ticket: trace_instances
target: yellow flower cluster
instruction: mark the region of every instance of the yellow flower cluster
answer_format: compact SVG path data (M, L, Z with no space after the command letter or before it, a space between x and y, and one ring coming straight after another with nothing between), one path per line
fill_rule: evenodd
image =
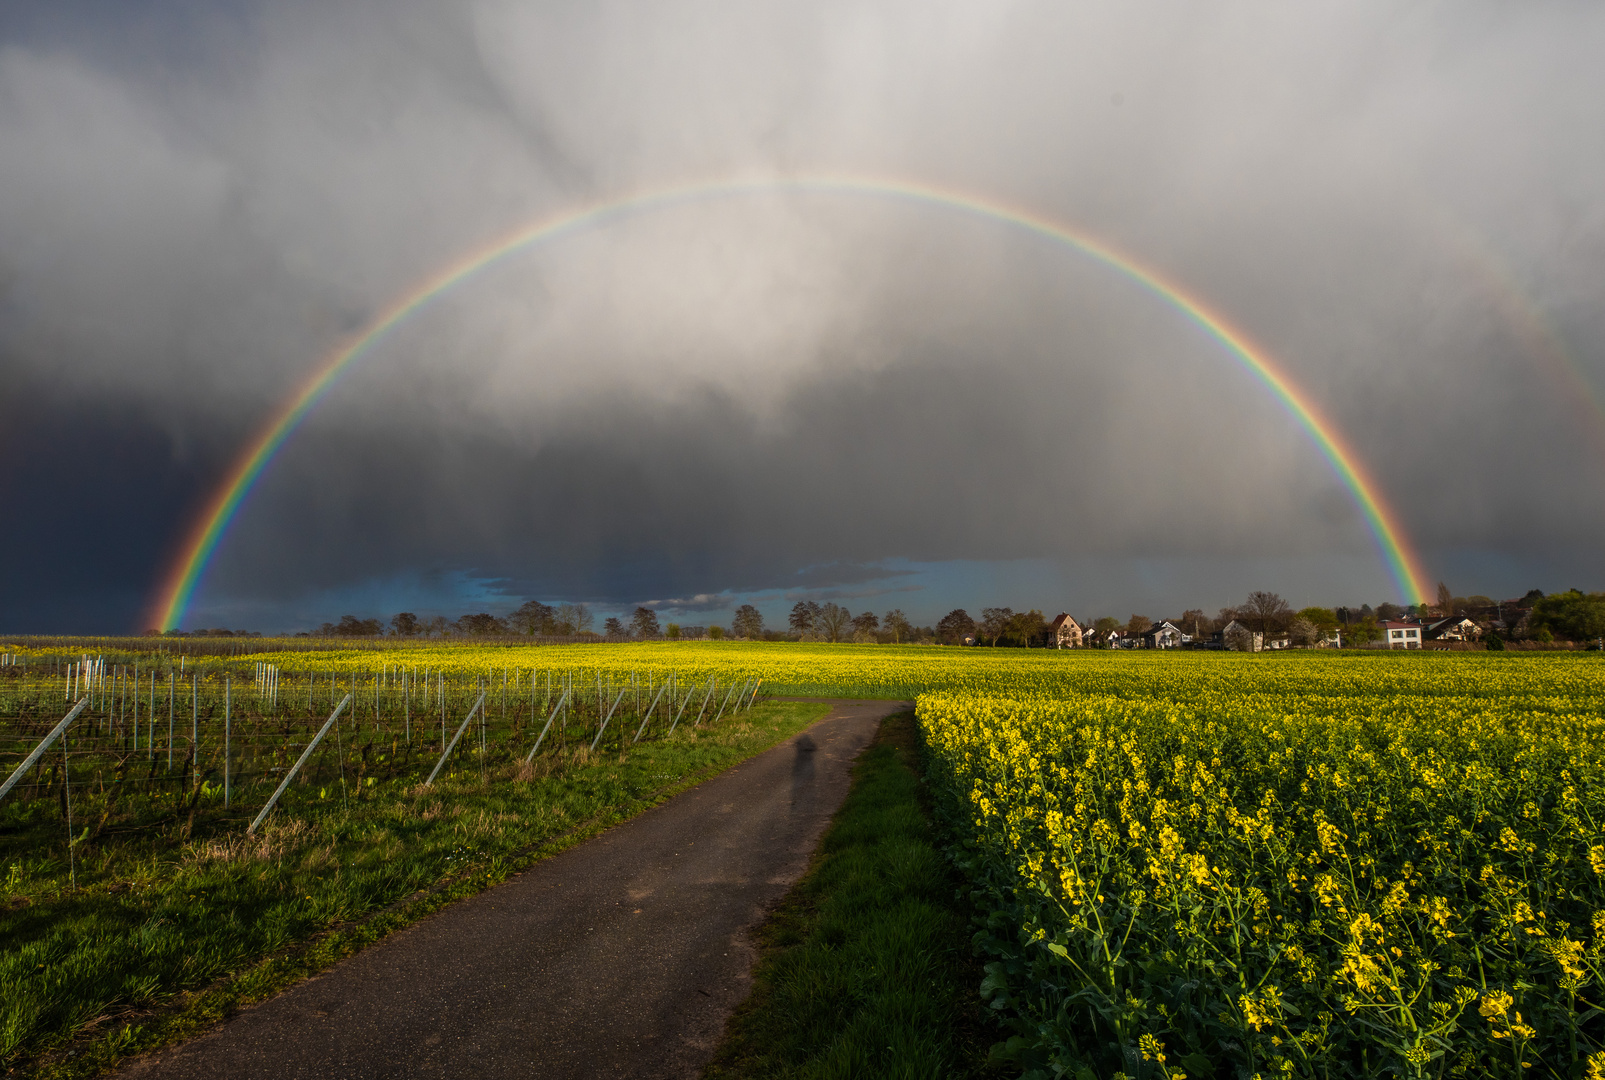
M917 699L935 785L988 914L988 994L1063 1071L1113 1075L1143 1056L1144 1038L1163 1039L1173 1062L1233 1062L1242 1075L1537 1075L1526 1067L1565 1074L1605 1047L1605 1017L1593 1006L1605 981L1605 685L1598 661L1504 665L1497 656L1405 665L1340 655L1280 663L1222 659L1097 670L1085 692L1027 688L1012 693L932 692Z

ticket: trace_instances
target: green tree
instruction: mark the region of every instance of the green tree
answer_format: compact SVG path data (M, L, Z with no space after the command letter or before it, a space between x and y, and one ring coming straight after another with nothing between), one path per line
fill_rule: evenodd
M1016 646L1025 647L1038 647L1044 643L1048 632L1048 623L1040 610L1033 609L1023 613L1017 613L1010 619L1006 633L1006 639Z
M1583 641L1605 636L1605 593L1585 594L1574 588L1562 593L1552 594L1536 601L1532 615L1532 625L1541 633L1547 630L1553 637L1573 641Z
M1327 638L1339 627L1340 622L1334 610L1318 607L1308 607L1298 612L1298 616L1306 620L1316 627L1322 637Z
M398 637L414 637L421 633L423 628L416 615L410 612L401 612L391 618L391 633Z
M1376 620L1372 615L1365 615L1358 621L1352 624L1347 628L1346 635L1350 643L1358 645L1363 645L1377 640L1380 636L1381 632Z
M935 629L937 638L947 644L962 644L965 637L975 635L977 625L964 609L954 609L940 619Z

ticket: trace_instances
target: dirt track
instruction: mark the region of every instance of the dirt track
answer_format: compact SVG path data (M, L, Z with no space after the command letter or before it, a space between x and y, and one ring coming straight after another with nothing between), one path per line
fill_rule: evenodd
M542 1077L695 1077L714 1049L732 1008L747 995L755 954L748 933L801 875L831 815L847 795L851 760L871 741L881 718L908 705L888 702L844 702L806 732L619 826L492 889L452 906L179 1047L129 1065L120 1076L164 1078Z

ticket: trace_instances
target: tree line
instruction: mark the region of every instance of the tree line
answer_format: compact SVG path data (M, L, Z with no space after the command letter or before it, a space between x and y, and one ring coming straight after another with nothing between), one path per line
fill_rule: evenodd
M1040 609L1017 611L1005 606L982 608L977 619L961 608L950 611L933 626L916 626L901 609L855 612L834 602L799 601L791 608L785 629L768 629L761 612L751 603L736 608L729 626L663 623L656 611L642 604L628 618L608 617L598 633L593 612L583 603L548 604L531 600L503 617L482 611L452 619L400 612L387 621L350 615L299 636L432 638L532 636L600 641L732 639L875 643L977 644L994 647L1048 648L1056 644L1051 624ZM1483 628L1485 639L1587 642L1605 638L1605 594L1572 590L1547 596L1535 588L1518 600L1495 601L1485 596L1457 597L1440 582L1436 604L1295 608L1273 591L1254 591L1241 603L1220 608L1212 617L1196 607L1165 619L1197 641L1209 640L1236 624L1245 631L1286 638L1295 646L1330 641L1339 630L1345 643L1361 645L1381 638L1381 622L1403 618L1435 619L1448 615L1469 617ZM1133 613L1124 620L1105 615L1081 625L1094 648L1146 633L1160 620ZM187 636L256 636L248 631L198 630Z

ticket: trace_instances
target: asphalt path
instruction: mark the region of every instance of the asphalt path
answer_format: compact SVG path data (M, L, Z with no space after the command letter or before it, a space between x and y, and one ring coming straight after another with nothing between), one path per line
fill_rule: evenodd
M881 718L908 707L906 702L840 702L810 729L605 833L464 901L458 902L258 1006L243 1011L202 1037L128 1065L120 1075L145 1078L491 1078L694 1078L712 1055L733 1008L748 995L756 953L750 934L804 871L825 827L849 791L851 762L872 740Z

